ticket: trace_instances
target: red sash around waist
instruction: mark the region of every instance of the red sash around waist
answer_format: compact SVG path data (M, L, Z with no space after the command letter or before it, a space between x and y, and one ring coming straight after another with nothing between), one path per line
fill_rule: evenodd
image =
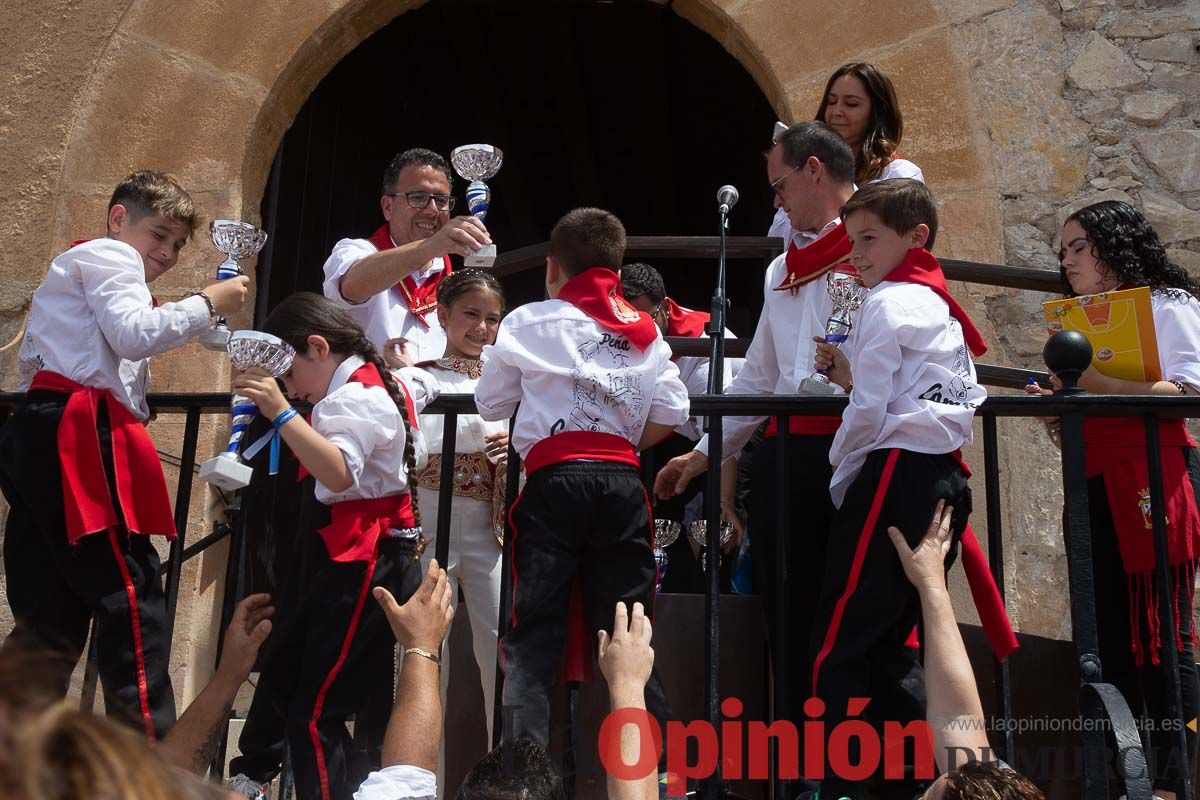
M529 452L524 461L527 476L541 468L566 461L582 459L630 464L636 468L641 466L633 446L627 439L618 435L591 431L573 431L555 434L539 441Z
M134 533L175 537L176 533L167 486L155 446L141 422L106 389L83 386L57 373L43 370L34 376L30 389L55 392L69 395L57 433L68 541L73 545L86 535L111 528L120 522L110 491L97 432L97 415L100 402L105 402L111 430L114 484L126 527Z
M369 560L374 553L379 538L390 529L411 528L415 526L410 494L407 492L384 497L342 501L331 505L332 522L319 530L331 559L339 562Z

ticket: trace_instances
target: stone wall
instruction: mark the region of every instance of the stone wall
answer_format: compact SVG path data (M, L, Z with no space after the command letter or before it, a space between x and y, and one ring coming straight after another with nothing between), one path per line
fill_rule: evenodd
M989 17L987 28L1009 44L994 62L982 57L974 69L991 73L1002 66L992 84L997 93L1045 112L1044 132L1017 150L999 146L998 173L1012 177L1002 191L1006 263L1055 271L1058 236L1065 217L1080 207L1102 199L1122 199L1141 208L1164 241L1173 260L1200 276L1200 135L1200 2L1063 0L1056 4L1016 7ZM1013 515L1006 529L1022 572L1015 588L1022 629L1065 636L1069 634L1069 615L1064 599L1065 563L1058 520L1061 494L1053 488L1059 476L1055 457L1047 458L1048 442L1037 423L1010 423L1008 487ZM1037 367L1043 339L1037 323L1039 296L1004 293L989 299L986 306L1012 364ZM1042 67L1033 73L1011 56L1023 49L1037 54ZM1044 157L1055 167L1052 172L1035 164Z
M1103 196L1127 197L1145 209L1179 261L1200 270L1200 78L1196 49L1200 3L1168 0L902 0L889 6L886 24L863 24L880 14L876 0L675 0L671 8L721 42L757 80L782 120L810 118L829 71L848 60L879 63L897 83L907 123L902 154L921 165L939 200L942 218L939 253L950 257L1055 269L1056 236L1065 210ZM287 3L138 0L24 0L8 5L0 43L0 183L0 232L6 244L0 275L0 342L13 337L50 258L74 238L102 232L104 203L115 180L132 168L150 165L175 171L193 190L205 215L255 219L272 157L286 128L319 79L359 42L422 0L297 0ZM1003 420L1001 426L1002 497L1011 603L1021 630L1052 635L1069 634L1059 516L1057 457L1037 423ZM215 639L213 603L221 584L225 554L213 552L185 572L173 667L182 700L204 679ZM957 287L993 347L991 362L1036 366L1043 341L1039 297L1009 290ZM228 377L224 360L193 347L156 359L155 389L193 392L223 385ZM202 284L211 269L211 250L193 245L155 293L168 300ZM182 420L163 418L150 429L162 450L178 453ZM189 537L207 532L215 500L205 492L196 492ZM0 353L0 387L13 388L15 349ZM216 421L202 432L202 454L221 439L225 425ZM983 530L984 494L979 486L976 519ZM984 462L978 446L967 456L977 466Z

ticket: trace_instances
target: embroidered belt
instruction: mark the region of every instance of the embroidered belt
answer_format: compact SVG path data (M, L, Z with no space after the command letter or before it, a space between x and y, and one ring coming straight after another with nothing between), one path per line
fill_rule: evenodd
M492 500L495 484L495 466L483 453L456 453L454 457L453 482L452 494L488 502ZM429 454L427 466L417 472L417 482L420 487L434 491L440 490L441 480L442 454Z
M506 463L498 464L491 462L483 453L456 453L455 459L452 494L489 503L493 506L492 522L494 534L498 544L503 545L506 514L505 498L506 484ZM427 466L417 472L417 484L426 490L440 491L442 454L429 454Z

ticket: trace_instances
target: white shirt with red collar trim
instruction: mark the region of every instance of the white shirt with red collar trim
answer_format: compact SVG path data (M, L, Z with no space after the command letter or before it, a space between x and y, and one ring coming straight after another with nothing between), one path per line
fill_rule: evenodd
M400 411L384 387L367 385L348 379L365 362L360 356L348 356L335 370L325 397L314 405L311 418L312 427L341 451L353 480L352 486L342 492L334 493L317 480L315 490L316 500L328 504L351 500L379 498L408 491L409 482L404 457L406 434ZM417 414L438 395L437 381L417 370L413 370L401 380L403 390L409 390ZM413 439L418 465L422 459L424 445L418 430L413 430Z
M688 420L688 396L669 348L659 334L645 351L638 350L626 337L604 328L573 304L557 299L529 304L515 309L501 323L495 343L483 349L484 369L475 391L476 406L483 419L498 420L510 417L520 404L511 440L523 459L540 440L560 432L595 431L624 437L636 447L647 422L676 427Z
M952 453L972 443L972 422L975 410L986 398L986 391L977 381L975 368L958 320L951 316L947 303L927 286L906 282L883 281L869 291L856 315L855 325L845 346L852 372L854 389L830 451L830 462L835 469L829 490L835 506L840 507L846 492L871 451L895 448L930 454Z
M742 366L725 391L730 395L795 395L801 382L813 372L816 348L813 337L823 337L832 306L824 279L818 278L799 287L794 295L791 291L775 291L787 275L786 252L777 257L767 269L764 284L764 303L756 330ZM737 456L766 416L728 416L723 419L722 436L722 461ZM839 220L834 219L818 232L804 232L801 247L810 244L835 227ZM708 456L709 437L706 433L694 448Z
M323 291L326 297L348 309L351 315L363 328L368 338L381 352L386 340L402 337L408 340L409 353L415 361L431 360L441 357L445 350L446 342L445 333L437 319L436 309L429 309L420 320L409 310L406 300L394 286L359 303L353 303L343 297L340 287L343 276L360 260L379 251L368 239L342 239L336 243L323 268L325 277ZM436 257L427 270L411 273L418 285L444 269L444 259Z
M37 371L50 370L82 385L106 390L141 420L150 416L145 397L150 378L149 357L179 347L211 325L206 301L198 295L156 307L147 286L143 258L131 245L109 238L98 238L76 246L54 258L45 279L33 295L26 331L18 356L19 389L26 391Z

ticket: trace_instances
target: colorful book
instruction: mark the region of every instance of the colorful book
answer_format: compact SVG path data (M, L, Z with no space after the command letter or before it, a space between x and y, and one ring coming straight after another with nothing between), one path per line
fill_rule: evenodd
M1075 330L1085 335L1093 347L1092 365L1104 375L1133 381L1150 382L1161 380L1161 370L1153 319L1150 288L1146 286L1046 302L1042 306L1050 335L1062 330Z

